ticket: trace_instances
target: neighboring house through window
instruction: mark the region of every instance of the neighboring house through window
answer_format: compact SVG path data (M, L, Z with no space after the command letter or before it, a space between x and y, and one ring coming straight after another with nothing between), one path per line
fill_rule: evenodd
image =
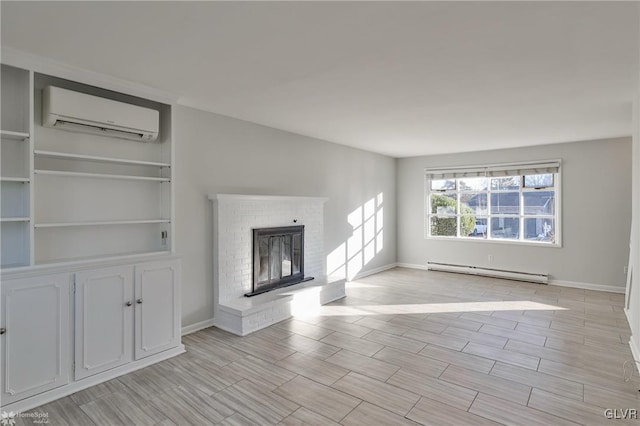
M426 169L425 204L425 238L437 238L483 240L560 245L560 160L551 161L451 168Z

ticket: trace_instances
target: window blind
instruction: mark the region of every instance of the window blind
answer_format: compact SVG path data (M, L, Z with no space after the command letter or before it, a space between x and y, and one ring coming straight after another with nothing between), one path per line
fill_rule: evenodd
M551 173L559 173L561 162L560 160L549 160L547 161L503 164L482 166L449 167L443 168L426 168L425 173L426 177L431 180L461 178L470 177L489 177L512 176Z

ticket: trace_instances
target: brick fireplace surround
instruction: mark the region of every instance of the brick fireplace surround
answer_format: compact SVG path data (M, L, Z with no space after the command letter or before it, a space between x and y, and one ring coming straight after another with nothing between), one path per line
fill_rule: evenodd
M325 198L309 197L221 194L210 194L209 198L213 203L213 244L214 292L214 325L235 334L243 336L290 317L298 311L311 312L326 303L345 297L345 280L327 281L323 237L323 217ZM305 275L315 277L312 281L275 290L249 298L243 296L252 289L252 229L295 225L305 225L304 253Z

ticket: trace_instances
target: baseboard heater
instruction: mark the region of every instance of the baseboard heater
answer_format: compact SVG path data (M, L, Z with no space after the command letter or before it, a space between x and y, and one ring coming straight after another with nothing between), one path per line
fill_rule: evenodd
M534 273L513 271L498 269L472 266L468 265L461 265L433 262L427 262L427 269L435 271L458 273L483 276L538 283L543 284L548 284L548 274Z

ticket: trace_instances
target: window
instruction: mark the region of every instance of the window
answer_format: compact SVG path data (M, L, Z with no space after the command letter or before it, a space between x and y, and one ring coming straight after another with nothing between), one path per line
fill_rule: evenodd
M545 245L560 245L559 195L560 161L447 169L426 169L426 185L425 198L426 206L425 237L516 242L527 242Z

